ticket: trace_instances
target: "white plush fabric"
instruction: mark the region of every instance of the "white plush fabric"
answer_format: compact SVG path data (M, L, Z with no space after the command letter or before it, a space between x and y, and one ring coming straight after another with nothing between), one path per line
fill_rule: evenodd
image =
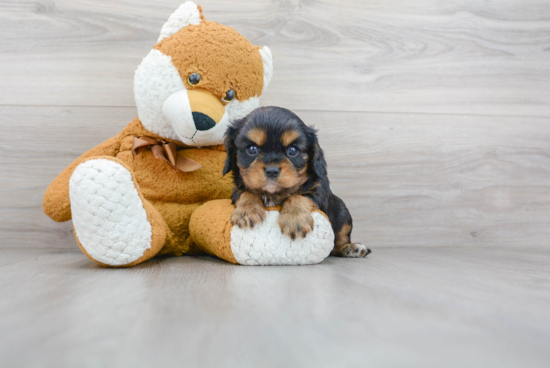
M289 237L282 234L277 221L279 215L279 211L267 211L265 220L251 229L244 229L234 226L231 233L231 248L237 262L244 265L298 265L315 264L324 260L330 253L334 245L334 234L330 223L322 214L315 212L311 213L314 219L314 229L304 238L299 238L293 241Z
M259 107L259 97L255 96L257 97L252 97L247 100L243 101L239 101L235 99L225 106L228 116L230 121L233 121L237 119L240 119L246 116L255 109Z
M193 1L188 1L179 6L179 7L169 18L167 22L163 26L159 38L157 42L159 42L166 38L167 38L174 34L183 28L190 25L196 25L200 24L202 20L200 16L200 12L197 5Z
M182 89L169 96L163 103L162 110L164 117L180 141L188 145L195 145L193 139L194 136L197 131L195 127L187 89Z
M142 202L135 187L130 172L118 163L106 159L87 160L76 168L69 181L69 190L73 223L76 233L81 244L89 255L94 259L104 264L114 266L126 265L140 258L151 245L152 229Z
M271 80L273 73L273 62L271 50L266 46L260 48L260 52L263 64L264 74L264 80L262 94L265 93L266 90Z
M178 71L172 63L170 56L165 55L158 50L152 49L149 53L142 61L135 73L134 82L134 94L139 117L144 127L148 130L165 138L180 140L171 125L166 119L162 110L163 105L167 98L178 91L186 90Z

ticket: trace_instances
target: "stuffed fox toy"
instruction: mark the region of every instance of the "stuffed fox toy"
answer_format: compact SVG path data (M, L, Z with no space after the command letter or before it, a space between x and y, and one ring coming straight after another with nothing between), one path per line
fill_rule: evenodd
M133 266L160 254L182 255L206 252L233 263L248 264L299 264L318 263L331 253L334 238L327 219L322 213L314 213L315 229L306 238L293 241L282 236L276 223L277 209L268 211L276 221L266 221L253 229L232 228L229 219L234 208L230 200L233 184L231 175L222 176L226 154L222 143L225 132L231 121L245 116L259 106L259 98L266 89L272 76L272 56L269 48L255 46L232 28L205 20L201 7L187 1L176 10L162 28L158 42L140 64L135 74L134 91L138 117L118 134L85 153L68 166L49 186L43 198L44 213L57 222L72 220L77 243L84 254L93 260L107 266Z

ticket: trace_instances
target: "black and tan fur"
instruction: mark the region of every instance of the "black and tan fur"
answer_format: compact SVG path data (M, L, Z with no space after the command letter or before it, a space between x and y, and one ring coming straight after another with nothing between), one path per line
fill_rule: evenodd
M281 205L279 222L282 232L293 239L306 236L313 228L314 221L311 212L318 208L328 216L335 234L335 245L331 255L346 257L363 257L371 252L363 244L351 243L352 218L343 201L331 192L327 175L327 166L314 129L307 126L291 111L277 107L263 107L255 110L245 118L235 121L227 130L225 140L227 158L224 169L224 175L233 170L235 186L232 198L236 208L231 218L232 224L241 227L252 227L265 219L265 207Z

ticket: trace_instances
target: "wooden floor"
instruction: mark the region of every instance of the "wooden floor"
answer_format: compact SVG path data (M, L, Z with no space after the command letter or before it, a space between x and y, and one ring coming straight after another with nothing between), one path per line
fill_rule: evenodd
M177 257L156 259L131 269L108 269L94 264L79 252L67 250L30 250L0 249L0 366L5 367L391 367L547 367L550 360L550 253L545 249L473 248L436 247L377 249L369 258L356 260L329 258L320 265L288 267L257 267L235 266L210 257Z

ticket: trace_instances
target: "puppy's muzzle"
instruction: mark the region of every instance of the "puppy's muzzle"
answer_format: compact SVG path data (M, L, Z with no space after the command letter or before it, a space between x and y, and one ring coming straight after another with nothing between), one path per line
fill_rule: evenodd
M219 99L211 93L205 90L197 89L187 91L193 119L196 129L200 131L205 131L213 128L221 121L225 113L225 107Z

